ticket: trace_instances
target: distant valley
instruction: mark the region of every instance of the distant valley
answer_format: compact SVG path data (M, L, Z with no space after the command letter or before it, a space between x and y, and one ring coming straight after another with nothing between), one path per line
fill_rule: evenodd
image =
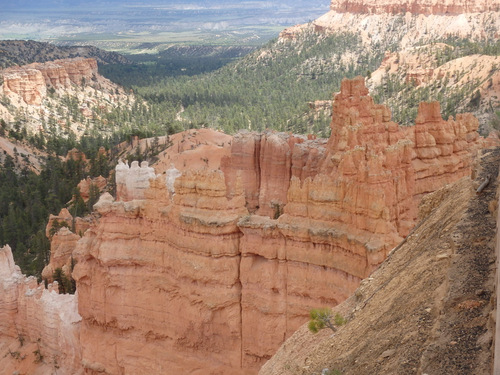
M144 4L132 2L105 2L93 0L89 2L45 1L27 5L20 1L7 4L0 15L0 39L32 39L40 41L48 41L61 45L85 45L89 44L102 48L127 53L156 53L173 44L244 45L259 46L275 36L285 27L312 20L328 10L328 2L316 0L310 1L296 0L284 3L276 1L263 1L243 2L218 0L210 1L193 0L189 2L169 3L154 1Z

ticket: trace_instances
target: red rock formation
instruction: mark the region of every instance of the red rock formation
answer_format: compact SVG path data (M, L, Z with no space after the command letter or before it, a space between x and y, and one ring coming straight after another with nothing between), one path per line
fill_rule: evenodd
M86 231L92 224L92 217L81 218L79 217L74 218L65 207L63 208L58 215L50 215L46 228L46 235L51 241L50 257L49 264L42 270L42 278L50 282L54 281L52 277L54 272L57 268L61 268L67 277L71 276L74 263L74 259L72 259L72 254L76 246L77 242Z
M500 10L500 2L496 0L468 1L469 0L447 0L443 1L429 0L331 0L330 10L337 12L347 12L354 13L377 14L385 13L396 14L409 12L415 14L436 14L457 15L465 13L477 13Z
M92 185L96 186L100 194L102 192L107 185L107 179L101 176L97 176L99 177L92 178L88 177L80 182L78 185L82 199L86 202L89 200L91 187Z
M49 219L46 228L46 234L47 238L51 239L58 232L59 228L64 226L73 230L73 226L76 233L80 233L83 235L87 229L91 226L92 222L92 218L90 217L83 218L79 217L74 218L66 208L63 208L58 215L49 215ZM56 228L54 228L54 225L57 221Z
M91 80L96 78L98 71L97 61L92 58L73 58L71 59L64 59L43 63L35 63L27 65L21 68L28 69L34 69L40 71L46 83L47 87L62 88L70 87L71 84L81 85L83 79L83 82L90 82Z
M308 140L303 136L296 136L285 133L267 132L262 134L242 132L235 135L232 142L231 155L223 157L221 161L221 168L224 172L229 196L232 196L237 175L241 177L245 193L247 207L249 211L273 218L277 218L282 212L283 208L287 202L287 192L291 176L306 177L315 175L318 170L318 166L324 151L322 140Z
M16 67L12 68L8 68L2 72L3 78L3 88L5 95L12 96L13 94L18 95L23 99L25 103L32 105L40 105L43 97L45 97L47 88L42 74L40 71L32 68L27 68Z
M70 150L69 150L66 156L66 161L70 160L77 161L81 161L85 163L87 162L87 159L85 154L81 151L75 148L74 148Z
M113 202L106 193L96 207L101 216L99 224L90 230L78 244L76 254L78 261L74 274L77 281L81 314L83 318L81 341L84 366L88 374L103 371L110 373L187 373L238 374L241 363L240 287L239 276L239 240L241 233L236 224L238 218L246 214L242 192L230 200L226 198L224 177L221 171L186 172L175 181L175 194L171 203L163 176L150 180L151 185L146 200L135 200L127 202Z
M243 365L258 368L283 338L288 336L306 319L309 309L320 305L334 305L351 295L361 280L383 261L389 252L408 232L415 223L418 202L422 193L431 191L470 172L470 151L477 142L477 120L467 115L457 117L456 121L441 120L438 103L422 104L415 128L401 128L390 120L390 112L386 107L374 104L361 77L351 81L345 80L333 106L332 134L317 172L311 177L292 177L283 214L277 221L259 216L250 216L240 221L239 226L243 234L239 247L242 255L240 275L242 285ZM273 335L266 334L272 329Z
M58 88L68 88L72 84L80 85L84 82L89 82L97 77L97 63L95 59L89 58L74 58L72 59L56 60L52 62L42 63L34 63L20 67L8 68L1 72L3 76L3 85L4 91L7 96L14 94L21 96L26 104L33 105L40 105L43 98L46 96L47 88L51 87Z
M42 277L50 282L53 282L53 272L60 267L66 276L71 276L72 270L71 258L77 242L80 238L80 236L72 232L66 227L62 227L52 238L51 242L50 261L48 265L42 270Z
M470 114L458 114L455 120L444 121L441 117L439 103L433 103L421 103L414 128L415 136L415 150L417 157L412 163L415 173L415 193L419 198L423 194L431 192L450 182L451 176L457 179L470 174L472 157L470 150L472 144L477 144L478 138L478 120Z
M55 371L68 374L82 374L80 345L79 340L81 318L78 313L76 295L57 295L57 283L49 285L49 289L39 286L34 277L27 278L22 275L19 269L14 263L10 247L6 246L0 249L0 287L2 291L0 295L0 342L7 341L9 337L24 341L24 345L34 347L44 359L42 363L30 369L30 373L39 374L51 373ZM13 372L23 367L22 361L11 361L3 355L0 361L3 370Z
M149 165L117 165L117 201L106 192L94 208L100 217L77 243L73 255L78 262L72 275L77 281L79 312L83 319L80 337L83 366L87 374L110 373L132 373L253 374L291 333L307 320L309 309L321 305L334 305L346 299L366 276L384 260L388 253L408 232L415 223L417 203L423 194L469 173L471 152L477 143L477 120L468 115L457 116L456 120L442 120L437 103L422 104L415 127L401 128L390 119L390 112L385 106L375 104L369 95L362 77L344 81L333 105L332 134L329 140L308 139L283 133L241 134L233 138L231 156L222 159L220 170L202 164L199 169L180 171L173 166L158 176ZM272 200L283 205L279 218L273 219ZM258 215L247 214L258 206Z

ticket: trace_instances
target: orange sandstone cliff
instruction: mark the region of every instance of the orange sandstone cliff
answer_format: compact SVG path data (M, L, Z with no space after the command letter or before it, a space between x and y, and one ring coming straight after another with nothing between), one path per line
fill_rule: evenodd
M109 111L119 105L135 100L132 94L125 92L123 88L113 83L99 74L96 60L92 58L71 58L42 63L33 63L28 65L12 67L0 70L0 95L4 99L0 105L0 116L7 122L14 122L19 115L25 123L25 127L32 132L37 132L45 130L40 124L50 118L57 120L57 127L65 128L69 127L77 136L81 136L89 125L93 125L93 120L101 118L100 111ZM75 112L63 98L72 97L72 103L76 105L79 113ZM65 121L71 117L71 121Z
M14 264L11 250L9 246L4 246L0 251L0 347L2 351L0 362L3 373L26 373L40 375L52 373L83 374L81 363L80 325L81 318L78 312L76 295L58 295L57 283L50 284L47 290L43 285L38 285L34 277L26 277L21 274L19 267Z
M308 24L293 26L282 31L280 37L282 41L294 40L303 32L314 32L328 34L343 33L347 31L359 35L366 47L388 49L396 43L400 50L425 44L431 44L449 37L467 38L469 40L489 40L494 41L498 39L500 0L446 0L442 1L432 0L330 0L330 11Z
M47 270L67 266L68 245L76 262L73 274L77 284L78 303L72 305L81 318L76 354L64 354L69 358L81 358L74 371L84 370L86 374L166 373L215 374L255 374L262 365L293 332L307 320L312 307L335 305L345 300L415 225L418 203L423 195L469 174L474 151L478 145L477 120L468 114L446 121L441 118L438 102L421 104L415 126L403 128L392 122L389 108L374 103L362 78L344 80L333 104L332 135L328 141L280 133L241 133L232 138L208 129L180 137L193 143L188 149L172 143L185 157L176 157L167 150L158 170L146 163L118 164L116 171L117 197L104 193L93 209L96 217L80 239L64 227L54 234L53 256ZM53 217L47 230L58 220L73 221L70 214L62 211L58 218ZM15 307L6 309L1 306L16 306L10 302L0 306L0 314L16 315ZM196 136L214 139L219 136L225 142L197 143ZM191 158L197 167L189 168Z
M23 99L26 104L35 105L40 105L47 92L47 88L69 88L72 84L81 85L83 81L90 81L97 78L97 63L95 59L91 58L75 58L71 59L57 60L52 62L42 63L35 63L19 67L14 67L6 69L2 71L3 81L3 92L8 97L18 95Z
M77 262L73 275L77 282L79 312L82 317L80 339L82 362L87 373L165 373L220 374L255 373L287 337L306 321L310 307L340 304L384 260L390 250L406 236L415 223L417 205L422 195L470 173L473 151L478 143L477 120L468 114L446 121L440 117L438 103L422 103L415 127L402 128L390 120L390 110L374 103L361 78L344 81L333 105L332 136L328 141L271 132L262 134L242 133L232 138L230 154L222 157L219 168L209 167L210 161L195 170L171 167L159 175L147 163L119 164L116 169L117 199L106 193L94 207L99 218L77 243L73 255Z

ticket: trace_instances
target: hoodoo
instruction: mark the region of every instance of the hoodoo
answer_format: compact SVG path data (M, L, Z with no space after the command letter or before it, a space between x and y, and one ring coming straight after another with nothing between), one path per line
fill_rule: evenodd
M154 166L120 163L116 168L117 198L105 193L95 207L97 218L76 242L65 227L53 235L62 250L53 254L68 254L67 244L76 243L72 255L77 262L72 275L77 280L78 312L81 319L77 352L86 373L194 373L231 374L255 373L288 337L307 320L309 309L321 305L334 306L349 297L358 286L385 258L390 250L406 236L416 221L418 203L423 195L469 174L475 150L479 145L476 119L468 114L446 121L439 116L439 103L423 103L414 126L403 128L392 122L389 108L372 102L362 78L344 81L333 103L332 134L328 141L281 133L241 133L220 143L200 144L195 137L218 137L212 130L189 131L181 137L192 142L193 147L178 150L182 155L175 157L168 151L170 167L157 175ZM194 155L202 160L198 168L190 169L185 162ZM55 256L53 266L65 265L64 259ZM226 155L217 158L216 166L210 155ZM159 165L168 166L167 160L160 160Z

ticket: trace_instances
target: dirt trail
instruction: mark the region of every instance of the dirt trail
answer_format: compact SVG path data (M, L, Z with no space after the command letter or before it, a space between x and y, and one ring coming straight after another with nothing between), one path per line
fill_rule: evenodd
M354 296L335 308L348 318L349 322L334 334L327 329L313 336L304 326L293 335L261 370L260 374L307 374L336 373L345 375L402 374L489 374L492 367L492 340L494 329L492 318L495 266L495 248L496 214L496 200L497 180L500 158L500 149L483 151L475 181L466 178L425 197L421 205L420 226L408 237L407 241L392 254L370 278L364 280ZM488 174L492 176L490 185L478 196L475 190Z

